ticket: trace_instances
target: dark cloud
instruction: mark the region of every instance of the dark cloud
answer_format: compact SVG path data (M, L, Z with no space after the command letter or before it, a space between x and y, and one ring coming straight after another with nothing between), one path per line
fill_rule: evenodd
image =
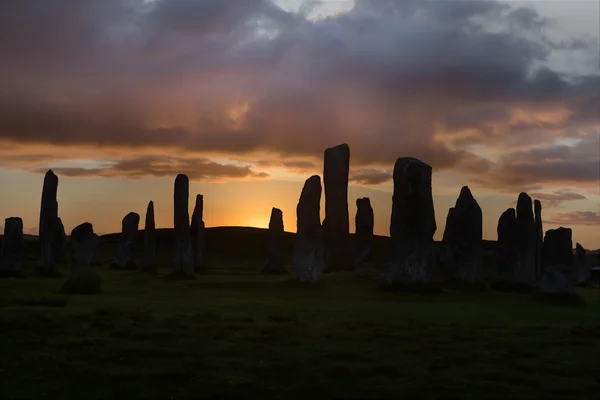
M377 185L392 180L392 173L388 171L384 171L376 169L368 168L351 171L349 179L351 183L352 182L364 185Z
M544 222L549 224L556 225L566 226L573 225L577 225L596 226L600 225L600 214L592 211L574 211L566 213L559 213L550 215L546 217Z
M172 177L178 174L186 174L191 180L200 181L220 181L226 179L259 179L268 178L269 174L262 172L255 172L250 167L230 164L222 164L206 159L191 159L171 157L146 156L132 159L120 160L102 167L96 168L62 167L52 168L57 174L71 177L92 176L110 177L119 176L124 176L132 178L137 178L150 176L157 177ZM41 169L37 172L45 172L47 169Z
M588 198L582 194L560 190L559 190L552 193L530 193L530 196L541 201L543 206L552 208L557 206L567 201L583 200Z
M296 14L284 11L269 0L163 0L148 2L141 0L10 0L0 3L0 53L12 55L0 64L0 140L29 144L45 143L63 146L79 145L142 151L153 150L253 158L255 151L273 153L288 161L279 164L291 170L312 170L314 165L296 159L321 157L325 148L344 142L351 146L353 166L390 165L400 156L415 156L439 169L490 171L496 169L520 176L495 179L501 185L555 179L550 168L559 168L558 179L578 176L591 163L570 153L558 164L531 165L525 155L511 156L495 166L470 146L479 145L550 143L558 133L576 137L599 121L594 112L600 90L600 79L593 77L572 78L546 65L553 51L581 50L580 37L563 43L551 40L541 32L549 21L531 9L515 8L493 1L360 0L351 11L315 21L307 18L309 7ZM535 114L563 111L564 119L536 118ZM374 181L367 173L362 181L369 183Z

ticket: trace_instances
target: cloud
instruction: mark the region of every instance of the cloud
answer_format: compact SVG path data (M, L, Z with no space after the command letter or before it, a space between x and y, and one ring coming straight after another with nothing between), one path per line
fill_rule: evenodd
M299 13L287 12L269 0L100 0L7 0L0 5L0 52L12 55L0 65L0 140L4 144L74 146L121 152L179 154L200 159L217 155L250 160L258 153L271 153L283 160L280 165L291 170L313 170L312 159L322 157L323 149L345 142L351 146L352 166L363 170L392 165L399 156L416 156L439 170L476 171L499 171L500 177L487 182L501 186L569 179L589 166L572 151L558 165L530 165L524 154L532 144L549 147L557 136L583 138L600 121L594 110L599 101L600 83L598 76L568 76L548 63L553 52L583 51L587 39L573 38L558 43L543 33L551 22L531 9L514 7L498 2L397 0L357 1L353 9L322 19L308 19L308 8ZM133 173L122 167L98 172L107 176ZM357 181L367 184L385 179L364 173ZM508 154L491 154L503 145ZM69 169L71 175L87 172Z
M349 181L352 182L364 185L376 185L392 180L392 173L388 171L384 171L376 169L368 168L363 169L353 170L350 174Z
M220 181L228 179L261 179L268 178L269 174L262 172L256 172L247 166L217 163L208 159L194 159L160 156L144 156L137 158L121 160L96 168L68 167L53 167L54 173L71 177L84 177L95 176L108 177L123 176L131 178L138 178L150 176L157 177L173 177L179 174L185 174L193 181ZM38 172L45 172L45 169L39 169Z
M584 200L588 198L582 194L560 190L559 190L552 193L530 193L530 196L533 198L541 201L543 207L547 207L552 208L556 207L567 201Z
M544 222L549 224L562 226L565 225L577 225L596 226L600 225L600 213L592 211L572 211L574 212L552 214L546 217Z

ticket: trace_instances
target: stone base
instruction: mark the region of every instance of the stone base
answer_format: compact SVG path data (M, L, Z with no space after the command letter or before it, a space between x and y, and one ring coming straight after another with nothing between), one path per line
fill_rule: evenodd
M86 274L76 278L69 278L64 284L61 289L59 293L64 294L98 294L102 293L101 284L101 280L98 276L90 274Z
M186 274L182 271L178 270L168 275L168 278L172 280L196 280L196 276L194 275L190 275Z
M490 285L491 289L504 292L519 293L533 293L536 289L535 287L530 285L509 280L503 279L497 279L499 280L492 281Z
M130 261L124 266L118 264L114 262L111 264L110 269L125 270L136 270L138 269L137 265L134 261Z
M33 273L33 275L38 277L53 278L64 278L64 274L61 273L55 270L42 270L36 269Z

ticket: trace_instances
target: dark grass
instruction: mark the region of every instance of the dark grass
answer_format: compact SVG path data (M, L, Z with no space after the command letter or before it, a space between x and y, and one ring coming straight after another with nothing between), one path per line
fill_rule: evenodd
M101 279L98 275L90 273L81 276L74 278L68 278L61 288L59 293L64 294L102 294Z

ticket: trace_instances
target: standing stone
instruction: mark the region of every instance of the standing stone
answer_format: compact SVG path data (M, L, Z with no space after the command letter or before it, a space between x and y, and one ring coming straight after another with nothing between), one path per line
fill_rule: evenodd
M351 269L352 265L350 257L349 238L348 182L349 178L349 170L350 152L348 144L342 144L337 146L326 149L324 153L324 172L323 177L325 196L325 218L323 222L325 253L325 271L334 271Z
M584 284L588 281L590 274L590 270L587 265L587 257L586 250L577 242L575 250L575 262L577 273L577 284Z
M267 259L264 267L263 272L270 274L283 274L287 273L285 266L285 260L283 246L284 228L282 211L277 208L272 208L269 224L267 250Z
M368 197L358 198L356 202L357 208L357 212L355 218L355 251L354 264L357 271L369 271L374 269L374 212Z
M144 235L144 253L143 258L142 271L152 273L156 272L156 238L155 225L154 204L151 200L147 206L147 210L145 218Z
M432 167L418 159L406 157L398 159L395 164L393 176L394 186L390 232L392 247L392 260L387 271L381 274L381 282L386 285L401 284L421 284L429 282L433 267L433 261L435 257L433 237L437 227L436 225L431 186Z
M176 254L173 278L180 279L194 279L194 262L191 242L189 210L189 180L187 176L183 174L179 174L176 178L174 188L174 230Z
M21 218L16 217L6 218L5 220L3 241L0 250L0 277L5 277L20 276L24 249L23 228L23 223Z
M206 251L205 236L205 224L203 220L203 195L198 194L196 197L196 201L191 220L191 239L194 262L194 268L196 272L202 271L205 266L205 255Z
M61 293L76 294L95 294L101 292L100 283L100 278L90 274L90 265L95 254L99 240L99 236L94 233L92 224L86 222L76 227L72 231L68 244L71 254L71 274L61 289Z
M516 212L514 208L509 208L503 213L499 219L497 229L497 249L498 271L498 276L501 280L508 281L514 281L514 277L518 266L518 242L516 222Z
M443 237L443 246L447 267L452 277L457 279L464 283L473 284L480 282L483 278L482 262L483 254L482 223L482 212L480 207L468 187L464 186L461 191L454 208L450 208Z
M560 228L547 231L543 242L542 253L543 273L539 288L540 292L548 294L564 294L574 292L575 279L573 267L572 234L571 229L560 227Z
M61 218L57 218L56 234L54 241L55 251L56 257L56 261L61 262L66 262L68 254L68 243L64 227Z
M37 272L44 275L56 275L55 264L57 256L56 251L56 234L58 227L58 204L57 200L58 178L52 170L48 170L44 179L41 203L39 230L39 239L41 251L41 260L40 264L37 268Z
M139 214L132 212L125 216L122 221L122 230L120 242L116 257L114 258L113 267L119 269L136 269L137 267L135 260L137 241L137 235L139 227L140 218Z
M540 200L534 200L534 211L535 239L535 279L538 283L542 275L542 261L541 257L543 241L542 207Z
M314 283L320 281L324 271L323 236L322 227L320 221L320 202L322 190L321 181L319 175L315 175L306 180L297 207L297 226L296 241L293 254L292 278L299 281L307 283Z
M518 252L518 265L515 277L517 283L535 286L537 282L536 275L536 238L537 236L531 197L525 193L520 193L517 202L517 212L516 221Z

